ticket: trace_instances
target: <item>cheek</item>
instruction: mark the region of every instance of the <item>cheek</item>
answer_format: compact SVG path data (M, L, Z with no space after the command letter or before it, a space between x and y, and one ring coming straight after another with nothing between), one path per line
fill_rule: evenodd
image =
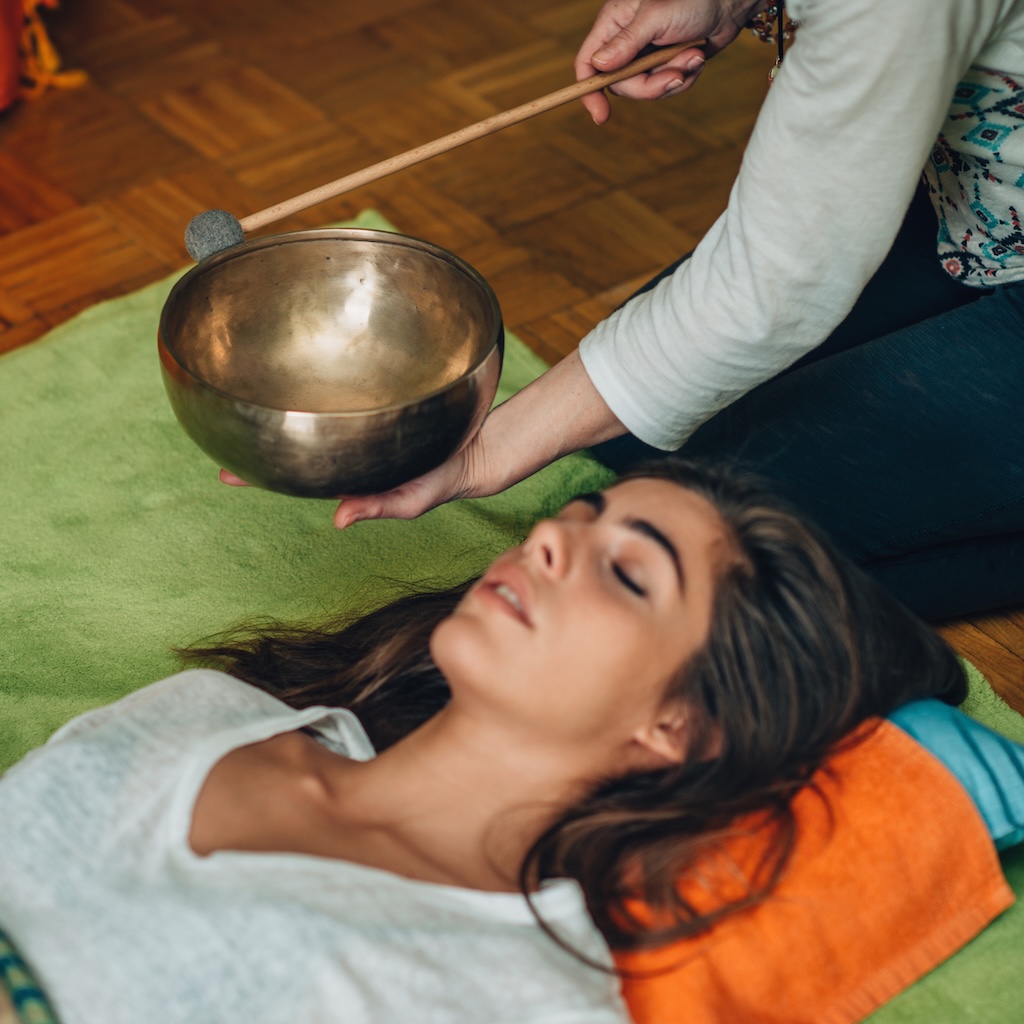
M657 659L664 646L664 638L640 618L618 604L611 602L600 604L593 602L585 615L575 616L566 623L562 634L567 640L571 636L571 649L577 666L586 666L596 678L606 675L617 677L634 674Z
M557 720L566 732L582 739L631 731L655 707L659 707L668 681L681 661L676 655L675 646L666 637L653 633L616 607L607 611L593 608L585 621L567 624L557 648L547 651L544 660L535 667L531 687L553 722Z

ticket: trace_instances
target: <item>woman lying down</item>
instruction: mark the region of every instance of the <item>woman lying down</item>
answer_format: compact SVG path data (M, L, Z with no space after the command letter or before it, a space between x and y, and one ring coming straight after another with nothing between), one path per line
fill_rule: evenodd
M815 532L740 477L665 461L570 503L468 586L438 595L405 598L340 630L241 635L187 655L199 665L72 721L0 779L0 926L20 949L65 1024L135 1022L610 1022L628 1019L608 949L636 949L706 929L711 922L682 903L675 882L738 816L763 810L780 822L775 868L784 871L788 801L841 738L861 722L924 695L962 700L965 679L942 641L835 554ZM658 928L642 926L629 911L635 896L657 910ZM765 895L755 890L726 911Z

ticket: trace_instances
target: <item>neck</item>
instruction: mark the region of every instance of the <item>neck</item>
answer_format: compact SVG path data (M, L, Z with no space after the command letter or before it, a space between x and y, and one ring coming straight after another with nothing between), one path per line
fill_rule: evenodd
M350 835L353 829L368 840L366 860L424 880L490 890L518 890L519 869L529 849L550 822L587 792L586 773L580 761L539 749L499 729L483 727L454 703L406 738L367 763L336 759L323 775L337 820Z

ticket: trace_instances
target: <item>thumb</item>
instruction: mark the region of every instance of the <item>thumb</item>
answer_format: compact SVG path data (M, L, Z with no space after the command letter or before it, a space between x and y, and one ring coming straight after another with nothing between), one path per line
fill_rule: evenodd
M591 58L591 63L601 72L612 71L624 66L637 56L649 40L643 38L630 26L626 26L594 52Z
M413 519L441 502L444 498L431 492L415 481L389 491L374 495L342 497L334 515L334 525L341 530L359 521L375 519Z
M384 515L384 504L380 497L372 498L342 498L334 514L334 524L337 529L341 530L360 520L380 518Z

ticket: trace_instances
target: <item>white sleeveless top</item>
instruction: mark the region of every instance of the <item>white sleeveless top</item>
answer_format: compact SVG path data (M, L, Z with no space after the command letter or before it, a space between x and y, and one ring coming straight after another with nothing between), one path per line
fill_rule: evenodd
M615 978L586 966L557 946L536 924L522 897L414 881L379 869L309 855L223 851L199 858L188 845L193 805L209 771L229 750L307 726L330 748L358 760L376 755L356 717L347 711L314 707L300 712L224 673L192 669L72 721L0 778L0 921L40 980L63 1024L285 1022L418 1022L535 1022L603 1024L628 1020ZM540 912L573 947L605 963L611 959L574 882L560 881L545 886L535 899Z

